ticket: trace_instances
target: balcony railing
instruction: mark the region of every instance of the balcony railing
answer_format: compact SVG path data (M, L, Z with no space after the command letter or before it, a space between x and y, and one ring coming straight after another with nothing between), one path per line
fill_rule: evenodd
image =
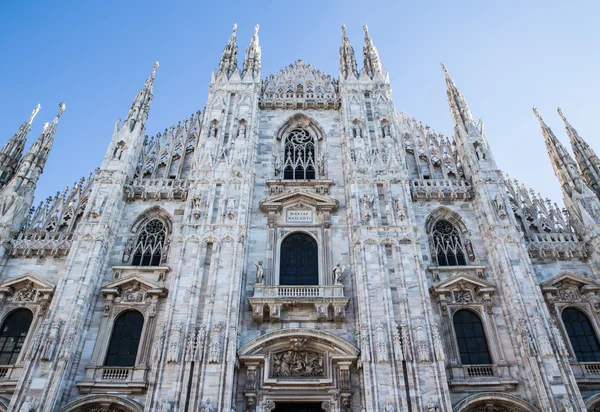
M492 365L470 365L465 367L468 377L491 377L495 376L494 373L494 369Z
M344 296L343 284L323 286L319 285L293 286L278 285L274 286L254 285L254 296L249 298L249 302L252 309L254 319L259 322L268 321L272 322L287 319L281 315L289 306L308 307L313 308L317 321L335 321L342 322L345 318L345 309L350 299Z
M254 288L254 297L276 297L289 298L299 297L303 298L334 297L343 297L343 285L319 286L270 286L256 285Z
M465 180L459 179L413 179L411 182L411 193L414 199L468 199L472 197L472 191L470 186Z
M101 368L101 375L103 380L127 380L129 376L130 370L133 368L120 367L122 368L115 368L111 367L109 368Z
M525 235L525 239L529 242L552 243L559 242L557 243L572 242L578 242L579 240L576 234L572 233L532 233Z
M81 394L88 393L102 393L106 392L125 393L139 393L145 390L148 386L147 377L147 371L146 367L122 367L86 366L85 376L83 380L75 382Z

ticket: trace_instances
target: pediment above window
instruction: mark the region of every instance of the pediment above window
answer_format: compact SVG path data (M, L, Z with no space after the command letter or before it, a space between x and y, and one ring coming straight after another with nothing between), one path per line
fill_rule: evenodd
M324 211L331 212L337 209L339 202L333 198L312 192L303 188L296 188L277 195L271 196L260 202L260 209L266 212L274 212L281 211L284 207L293 205L294 204L304 204L312 207L319 211Z
M496 292L496 287L493 283L465 274L457 274L447 279L432 286L430 289L431 294L438 297L442 312L445 317L448 313L448 305L463 306L475 304L483 304L487 312L491 313L492 306L491 297Z
M548 300L570 302L593 298L597 301L597 295L600 290L600 284L582 276L566 272L553 277L540 284L540 287Z
M165 287L155 282L149 280L138 274L127 276L113 280L102 285L102 292L108 300L114 301L116 303L144 303L149 299L156 297L165 297L168 291Z
M27 274L14 278L8 279L0 283L0 295L4 296L5 298L14 302L26 303L29 302L37 302L41 300L49 300L53 294L55 289L54 285L31 274Z

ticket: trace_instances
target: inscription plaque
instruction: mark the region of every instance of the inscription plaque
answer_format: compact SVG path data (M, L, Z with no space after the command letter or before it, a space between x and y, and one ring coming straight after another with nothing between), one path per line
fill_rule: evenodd
M313 210L288 210L286 216L287 222L292 223L313 223Z

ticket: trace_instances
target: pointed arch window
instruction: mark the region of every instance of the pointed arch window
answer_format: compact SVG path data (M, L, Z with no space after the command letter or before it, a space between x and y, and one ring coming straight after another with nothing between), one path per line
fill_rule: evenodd
M137 311L126 311L118 316L115 321L104 364L104 366L108 366L131 367L135 366L144 319L142 314Z
M435 223L432 234L433 252L437 259L438 266L460 266L467 265L467 261L466 257L465 248L463 244L459 233L455 226L446 220L440 220Z
M562 313L562 319L572 347L578 362L600 362L600 345L597 337L589 318L580 310L573 308L565 308Z
M318 246L316 240L307 234L301 233L295 233L286 237L283 241L280 248L280 264L279 285L319 285L318 272Z
M27 309L18 309L9 314L3 323L0 332L0 365L13 365L16 363L23 346L33 319L33 315L31 311Z
M458 310L453 317L454 328L457 340L462 365L483 365L492 363L482 321L479 316L470 310Z
M285 161L284 166L284 179L288 180L301 179L311 180L316 178L315 165L315 141L312 135L305 129L298 128L293 130L285 137L284 157Z
M138 233L134 248L133 256L131 266L158 266L165 262L166 257L167 235L167 229L163 221L158 218L153 218L144 224L140 229Z

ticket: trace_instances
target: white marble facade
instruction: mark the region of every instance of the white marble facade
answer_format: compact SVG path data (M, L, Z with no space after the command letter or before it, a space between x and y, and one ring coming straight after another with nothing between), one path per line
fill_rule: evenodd
M235 27L210 83L207 107L151 138L145 136L157 63L123 122L117 121L103 163L92 175L28 211L64 107L23 157L23 146L36 110L0 152L0 411L251 411L563 411L600 410L600 193L600 160L561 113L575 154L572 158L538 114L549 156L564 192L565 210L502 175L495 162L483 128L473 120L468 106L444 67L454 130L447 138L393 108L390 81L366 27L362 70L343 28L339 74L337 79L300 60L267 77L261 73L257 26L239 69ZM287 267L298 241L311 253L312 275L291 281Z

